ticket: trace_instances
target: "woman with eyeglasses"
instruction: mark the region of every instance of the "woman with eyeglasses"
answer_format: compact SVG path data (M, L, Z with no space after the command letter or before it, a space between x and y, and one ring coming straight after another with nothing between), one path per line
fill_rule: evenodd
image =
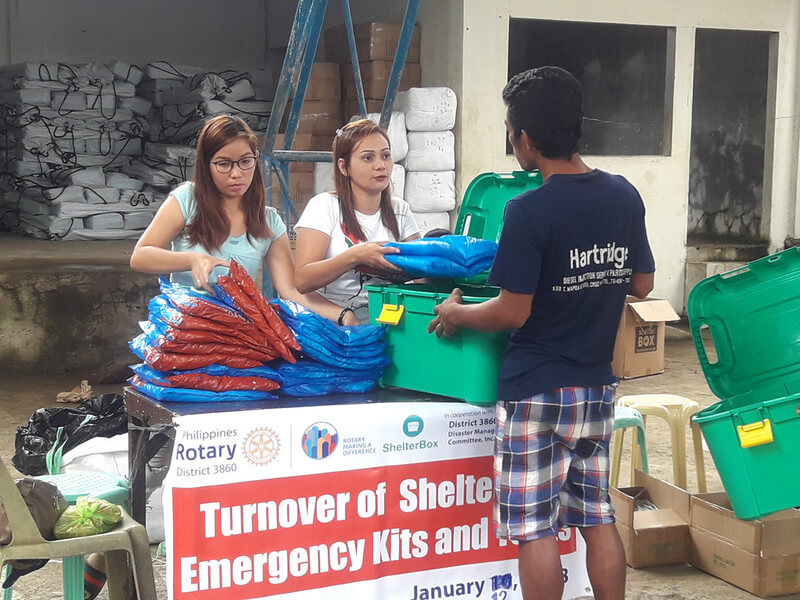
M388 135L370 120L362 119L348 123L338 131L332 145L335 191L322 193L311 198L295 227L297 235L297 264L295 274L298 289L306 291L318 290L323 297L342 307L338 320L340 324L354 325L368 321L368 297L363 285L376 274L397 274L402 272L384 257L398 250L385 247L386 242L414 240L421 235L407 203L391 194L390 178L393 166Z
M223 115L209 120L198 138L196 163L193 181L183 183L173 190L137 243L130 260L132 270L157 274L169 274L173 282L211 291L217 276L226 272L231 259L241 264L255 280L265 258L271 280L278 295L298 302L327 318L337 321L341 308L315 294L300 294L294 284L294 265L285 226L275 209L267 206L255 134L241 118Z

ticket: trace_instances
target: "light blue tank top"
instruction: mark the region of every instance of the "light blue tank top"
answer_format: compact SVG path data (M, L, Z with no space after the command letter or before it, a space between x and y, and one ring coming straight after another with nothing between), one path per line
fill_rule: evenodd
M185 230L171 243L171 251L182 252L193 251L208 254L226 260L234 260L242 265L254 280L258 275L264 259L273 241L287 232L285 225L275 209L268 206L266 210L266 218L268 227L273 237L268 238L248 238L246 234L239 236L232 236L226 239L219 250L212 252L200 245L191 245ZM176 198L186 223L189 224L195 215L197 206L193 192L193 183L186 182L174 189L170 194ZM194 285L190 271L173 273L170 277L171 281L188 286ZM212 273L210 280L212 286L216 281L217 277L227 273L227 267L216 267Z

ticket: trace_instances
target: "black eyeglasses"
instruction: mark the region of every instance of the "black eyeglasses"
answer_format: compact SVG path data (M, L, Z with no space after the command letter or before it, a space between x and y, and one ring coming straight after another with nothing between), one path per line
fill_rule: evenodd
M244 171L250 170L254 168L258 159L258 152L253 156L247 156L235 161L227 160L212 161L211 164L213 164L217 172L224 174L232 171L234 164L241 170Z

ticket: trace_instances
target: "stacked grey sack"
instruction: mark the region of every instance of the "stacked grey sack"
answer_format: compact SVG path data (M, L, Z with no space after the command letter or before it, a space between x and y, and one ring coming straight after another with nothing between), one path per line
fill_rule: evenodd
M179 183L191 179L194 171L195 149L200 131L208 120L221 114L239 115L256 131L266 130L272 103L259 98L256 88L261 89L262 74L224 70L216 71L194 66L173 65L162 60L144 66L142 82L137 86L137 94L152 105L148 115L151 130L142 156L134 160L125 168L125 172L154 186L164 195Z
M404 198L409 204L422 234L435 229L450 229L450 212L456 208L455 174L455 139L452 130L455 125L457 102L454 91L445 87L414 88L398 93L396 104L404 116L407 133L407 153L404 160L405 174Z
M0 67L0 226L34 237L53 239L120 239L137 237L155 213L157 198L153 190L142 181L119 172L127 162L142 152L142 139L149 127L146 115L148 107L135 97L135 85L142 73L136 66L118 62L107 66L93 64L25 63Z

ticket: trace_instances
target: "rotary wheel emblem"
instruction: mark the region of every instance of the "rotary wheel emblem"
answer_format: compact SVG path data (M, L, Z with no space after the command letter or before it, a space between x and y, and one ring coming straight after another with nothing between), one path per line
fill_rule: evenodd
M246 436L244 443L244 455L247 460L256 465L265 465L269 463L278 455L280 448L280 440L277 434L273 430L264 427L255 429Z

